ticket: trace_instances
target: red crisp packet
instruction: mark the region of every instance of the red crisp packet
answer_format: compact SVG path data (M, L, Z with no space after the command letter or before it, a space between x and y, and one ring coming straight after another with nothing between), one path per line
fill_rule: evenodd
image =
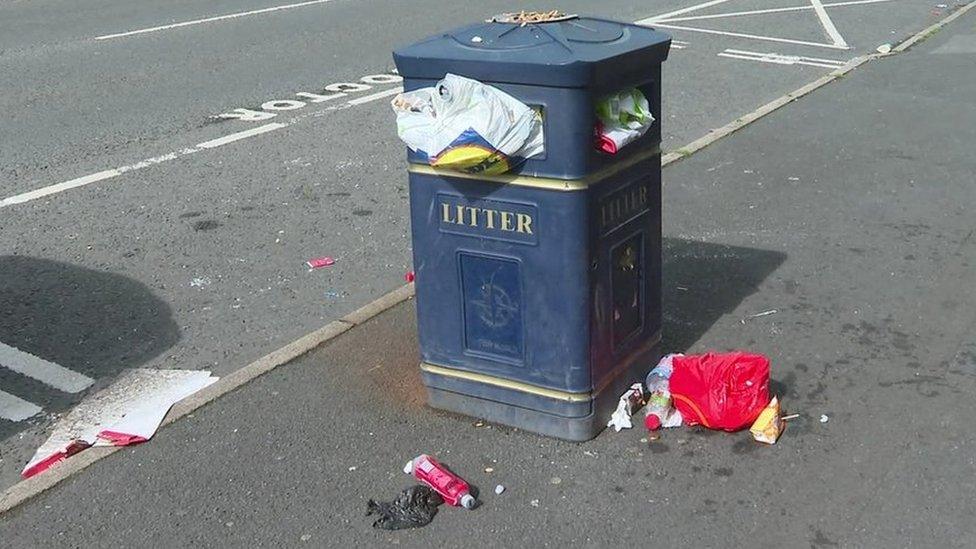
M322 257L320 258L316 258L306 261L306 265L311 269L317 269L325 267L335 265L335 259L331 257Z

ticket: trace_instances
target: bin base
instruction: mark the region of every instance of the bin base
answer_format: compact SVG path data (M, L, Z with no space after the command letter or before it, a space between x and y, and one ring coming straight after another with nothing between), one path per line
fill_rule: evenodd
M434 387L445 380L439 376L424 371L424 380L428 396L428 404L434 408L471 416L551 437L580 442L594 438L605 429L621 395L634 383L641 381L660 358L658 346L655 340L653 346L631 359L630 364L598 392L592 395L586 407L589 413L577 416L565 416L450 390ZM459 385L455 383L452 388L462 388L466 391L484 393L487 387L471 382Z
M584 417L564 417L449 391L427 387L429 405L435 408L467 415L544 435L571 441L587 441L598 435L606 426L606 421L599 421L596 414L592 413Z

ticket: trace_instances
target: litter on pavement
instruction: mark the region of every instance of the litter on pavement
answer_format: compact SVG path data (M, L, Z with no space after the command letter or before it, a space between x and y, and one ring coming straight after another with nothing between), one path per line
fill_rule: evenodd
M826 423L830 420L829 419L828 415L824 414L822 414L820 418L820 423Z
M627 413L627 404L637 389L646 397L645 425L651 434L641 442L657 440L660 436L655 432L660 428L676 427L684 424L732 432L748 428L756 441L774 445L785 429L787 420L797 418L800 414L783 415L779 399L769 393L770 369L769 359L762 355L739 351L727 353L708 353L700 355L671 354L664 356L648 374L643 388L636 384L624 394L608 425L618 429L630 427L630 417L624 420L621 416ZM820 422L826 422L828 418L823 414Z
M682 423L681 413L674 408L670 387L670 379L673 369L673 361L675 357L684 356L680 354L670 354L663 357L658 364L647 376L645 383L649 394L644 423L647 430L654 431L662 427L667 428L679 427Z
M426 454L422 454L405 464L404 472L413 476L433 489L442 497L445 502L453 506L461 506L467 509L473 509L477 503L467 482L444 466L434 458Z
M632 428L631 416L644 404L644 400L643 389L640 383L635 383L620 397L617 408L613 413L606 427L613 427L616 433L623 429L628 429Z
M596 105L597 124L595 129L597 149L610 154L615 154L624 147L644 135L652 125L655 119L651 112L648 101L642 92L635 88L630 88L599 99Z
M711 353L674 357L669 387L676 407L681 413L685 423L689 425L701 425L710 429L719 429L731 432L740 430L751 425L770 401L769 386L770 362L765 356L743 352Z
M404 490L391 502L377 502L371 499L367 503L367 516L375 514L380 515L373 523L374 528L389 530L395 530L415 528L425 526L432 521L438 510L438 506L444 502L441 496L428 486L422 485L417 485Z
M498 486L497 484L494 491L496 495L500 495L501 494L505 491L505 487L503 485L499 484Z
M91 446L123 446L147 441L153 436L170 408L177 402L217 381L208 371L134 369L124 373L108 387L85 399L55 425L49 439L40 446L21 473L25 479L33 476Z
M749 430L756 441L768 444L775 444L783 430L785 426L783 420L780 416L781 411L778 399L774 396L769 403L761 412Z
M421 155L431 166L465 172L492 175L508 172L528 158L542 154L544 150L543 124L540 115L536 111L499 89L462 76L447 74L437 85L399 94L390 102L396 115L398 135L410 149Z
M336 261L333 257L321 257L319 258L314 258L307 261L304 263L312 270L318 269L334 265Z

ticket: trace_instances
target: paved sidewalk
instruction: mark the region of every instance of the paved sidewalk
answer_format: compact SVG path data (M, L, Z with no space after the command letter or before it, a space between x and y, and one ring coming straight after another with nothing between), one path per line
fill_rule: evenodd
M771 356L776 389L788 410L802 413L775 447L760 446L747 433L725 434L685 429L669 431L657 443L642 442L642 431L608 432L583 445L563 442L428 409L418 375L413 303L407 302L295 362L276 370L160 432L151 443L112 455L40 497L0 517L3 547L70 546L357 546L392 543L414 546L561 546L565 544L718 547L879 547L976 545L976 467L973 462L976 406L976 230L973 144L976 140L976 78L971 65L976 46L976 14L969 14L906 54L873 63L665 171L665 349L672 350L747 348ZM421 451L433 453L482 489L484 505L475 512L443 508L428 528L394 533L373 530L363 515L367 498L386 499L410 484L399 467ZM508 488L500 497L492 492L498 482Z

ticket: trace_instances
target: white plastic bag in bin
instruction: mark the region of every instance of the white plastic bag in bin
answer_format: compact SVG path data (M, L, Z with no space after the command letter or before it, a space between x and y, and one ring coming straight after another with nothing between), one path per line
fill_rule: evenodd
M448 73L436 86L399 94L391 103L397 118L398 135L411 149L424 155L431 166L487 175L504 173L517 166L526 159L544 153L544 140L541 116L531 108L498 89L474 80Z

